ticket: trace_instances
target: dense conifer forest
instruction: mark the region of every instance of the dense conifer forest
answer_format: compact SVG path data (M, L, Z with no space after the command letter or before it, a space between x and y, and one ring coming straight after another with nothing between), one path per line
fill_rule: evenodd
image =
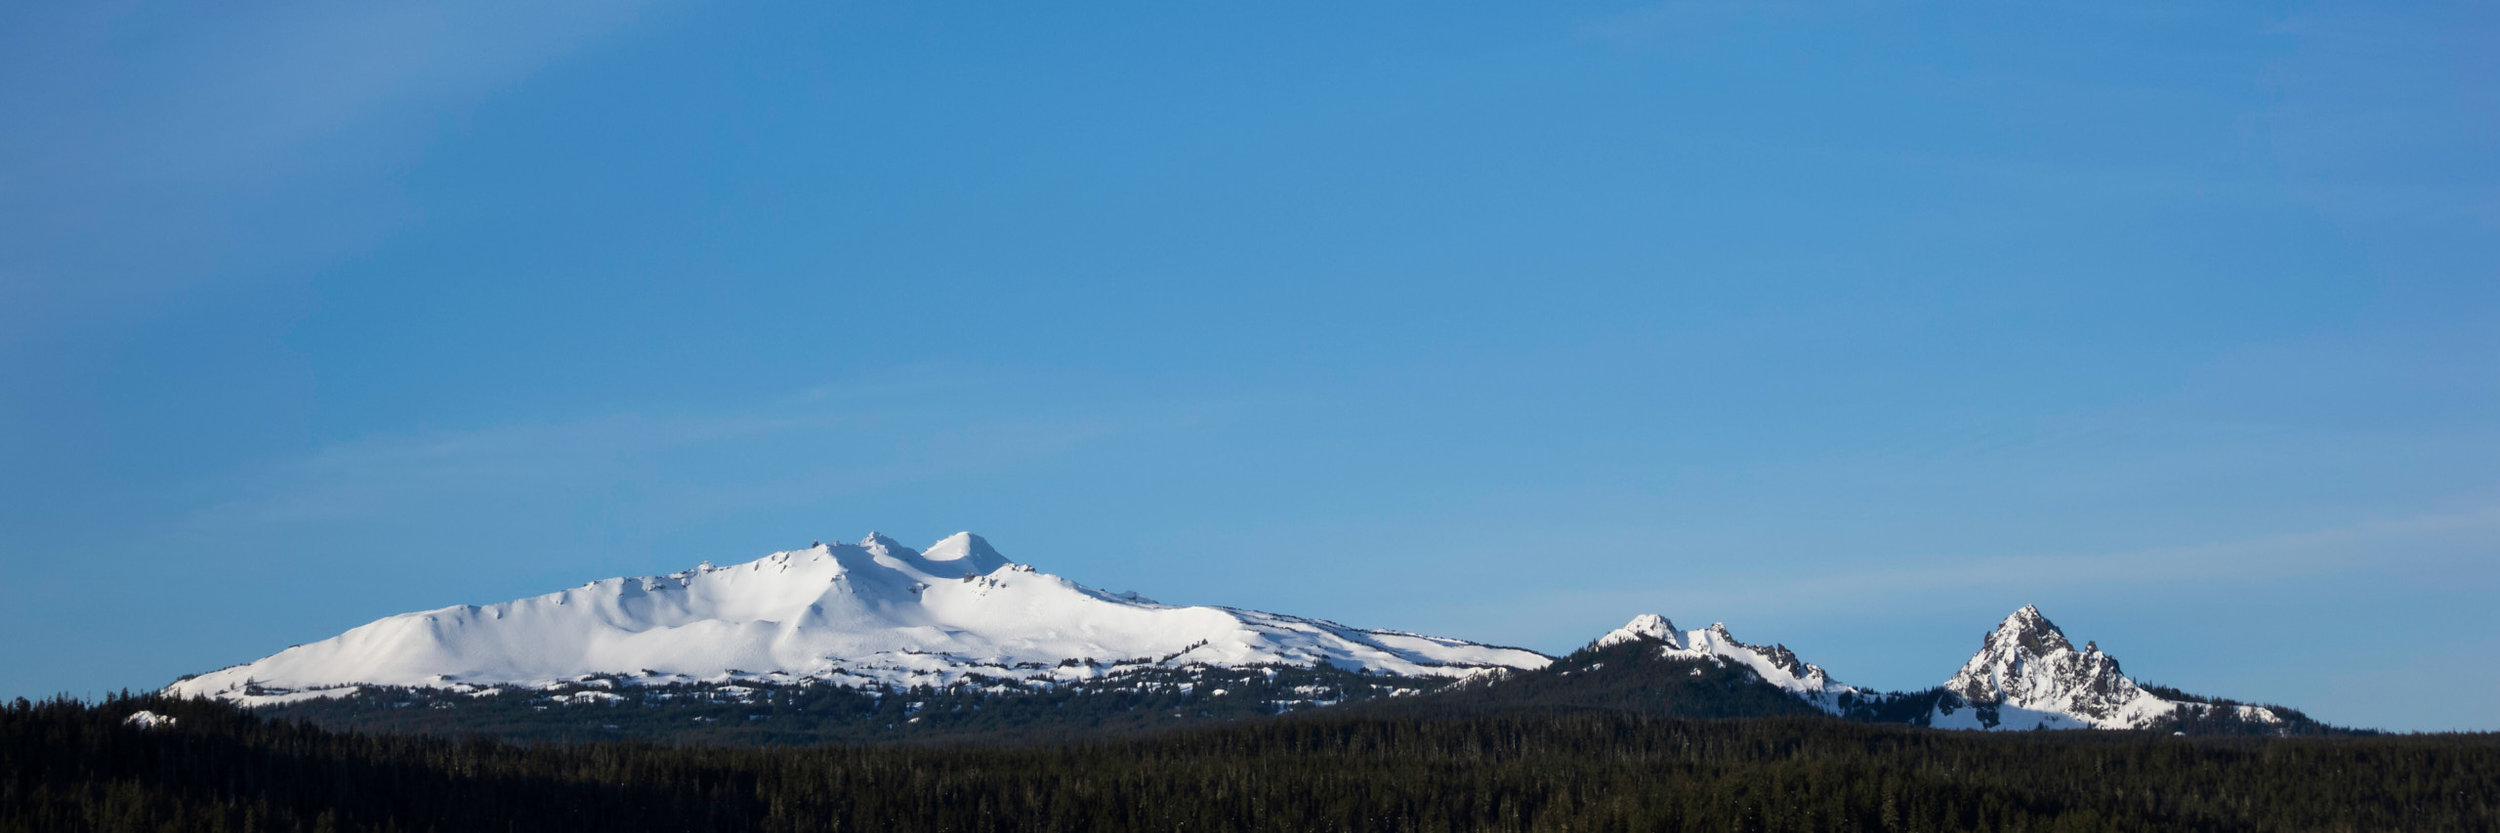
M820 684L634 685L601 678L537 688L510 686L468 692L369 686L350 696L312 700L260 709L265 716L306 721L329 729L452 736L481 735L528 741L646 741L732 745L780 745L869 742L1052 741L1254 719L1335 704L1382 699L1408 699L1445 683L1441 678L1407 678L1315 666L1140 667L1101 678L1039 688L971 684L886 691Z
M334 732L299 722L271 720L215 703L137 696L98 703L18 701L0 710L0 830L13 831L643 831L1093 831L1130 830L1418 831L2491 830L2500 823L2500 737L2489 734L2318 738L2183 737L2125 732L1957 733L1811 717L1704 720L1594 711L1447 717L1314 714L1108 740L953 748L880 746L762 747L668 746L636 742L514 744L508 741ZM174 720L146 729L128 721L141 708Z

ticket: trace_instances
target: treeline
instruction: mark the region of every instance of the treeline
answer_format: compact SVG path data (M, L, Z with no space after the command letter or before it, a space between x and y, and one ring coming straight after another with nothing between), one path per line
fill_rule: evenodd
M1266 719L1287 712L1338 703L1411 697L1444 681L1363 673L1330 667L1270 666L1137 667L1096 678L1070 680L1046 687L987 685L978 680L943 688L865 689L811 682L776 684L757 682L652 685L618 678L596 678L540 687L503 686L473 690L364 686L350 696L309 700L259 709L265 717L303 720L333 730L462 736L483 735L515 740L576 742L638 740L677 744L768 745L867 743L1052 742L1159 731L1189 725Z
M1325 708L1355 715L1425 718L1519 715L1593 709L1669 718L1805 717L1825 713L1740 664L1660 656L1653 643L1629 642L1572 653L1547 667L1450 685L1442 678L1363 673L1334 667L1120 664L1105 674L1039 685L1010 676L973 676L946 687L858 688L809 680L776 683L752 680L660 683L616 675L597 675L552 684L438 688L357 686L351 694L262 707L264 717L304 720L334 730L572 742L639 740L673 744L798 745L829 743L1059 742L1267 719L1283 713ZM2163 698L2215 708L2185 707L2145 728L2195 735L2347 735L2367 732L2324 725L2290 708L2271 706L2278 720L2240 718L2230 702L2148 686ZM1844 696L1837 705L1847 721L1925 725L1938 710L1975 709L1983 725L1995 725L1995 706L1968 703L1937 687L1926 691Z
M68 700L0 706L0 830L15 831L751 831L945 830L950 831L1419 831L2491 830L2500 825L2500 737L2479 734L2356 738L2190 738L2110 732L1958 733L1810 718L1664 719L1609 712L1443 718L1313 715L1125 740L1011 747L676 747L634 743L539 744L332 732L297 722L267 720L219 704L144 696L89 704ZM125 721L142 708L174 719L172 725L141 729Z

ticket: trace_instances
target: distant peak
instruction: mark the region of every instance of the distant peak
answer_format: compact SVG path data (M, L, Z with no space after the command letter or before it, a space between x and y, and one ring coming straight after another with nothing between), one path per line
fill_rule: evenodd
M1656 641L1680 648L1680 640L1672 622L1664 617L1656 614L1643 614L1635 617L1622 627L1608 633L1592 643L1591 647L1600 649L1627 642L1644 641Z
M986 539L970 531L962 531L949 536L933 544L926 552L933 558L941 551L959 550L970 553L988 553L995 554L995 551Z
M1984 638L1982 647L1943 687L1973 704L2008 704L2032 711L2064 715L2088 725L2119 725L2138 718L2123 717L2121 710L2144 707L2146 695L2134 681L2125 676L2116 659L2102 652L2095 641L2079 649L2033 605L2026 605L2008 616ZM2166 712L2169 705L2155 697L2150 702Z
M2027 604L2004 619L1986 642L1990 646L2002 651L2018 645L2035 653L2045 653L2056 650L2070 650L2074 648L2059 628L2042 614L2036 606Z
M1658 614L1644 614L1634 617L1621 630L1660 634L1674 632L1674 626L1670 620Z
M2000 624L2000 630L2011 629L2033 630L2042 629L2055 630L2055 626L2042 614L2036 606L2027 604L2007 616Z
M986 574L1012 562L1001 554L979 535L967 531L958 533L934 543L920 557L934 568L949 568L960 570L962 574Z

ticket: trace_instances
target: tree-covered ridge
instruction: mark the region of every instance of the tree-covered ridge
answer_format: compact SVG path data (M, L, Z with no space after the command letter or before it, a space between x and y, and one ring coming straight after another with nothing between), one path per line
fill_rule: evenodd
M2350 738L2182 738L2143 732L1956 733L1808 718L1683 721L1603 711L1459 718L1304 716L1122 740L1011 747L674 747L639 743L543 744L330 732L293 721L273 721L212 703L138 696L96 704L19 701L0 710L0 831L311 830L471 831L476 830L1438 831L1447 830L2489 830L2500 823L2500 737L2486 734ZM142 708L175 722L144 729L127 723Z
M1369 703L1354 708L1360 712L1420 716L1468 716L1579 711L1615 711L1654 717L1686 718L1789 717L1821 716L1823 712L1785 690L1765 682L1748 667L1736 664L1661 656L1650 642L1626 642L1586 648L1537 671L1513 672L1465 682L1421 696Z

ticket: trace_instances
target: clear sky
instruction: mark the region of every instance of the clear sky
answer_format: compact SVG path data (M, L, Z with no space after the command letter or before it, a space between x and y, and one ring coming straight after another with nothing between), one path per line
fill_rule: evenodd
M2145 680L2376 727L2500 729L2500 143L2500 9L2488 4L1351 3L951 4L228 4L16 3L0 10L0 687L0 697L152 687L409 609L508 600L609 576L659 573L882 531L918 544L971 528L1012 557L1095 586L1565 651L1644 611L1789 646L1851 684L1919 689L1945 680L2000 617L2029 602Z

